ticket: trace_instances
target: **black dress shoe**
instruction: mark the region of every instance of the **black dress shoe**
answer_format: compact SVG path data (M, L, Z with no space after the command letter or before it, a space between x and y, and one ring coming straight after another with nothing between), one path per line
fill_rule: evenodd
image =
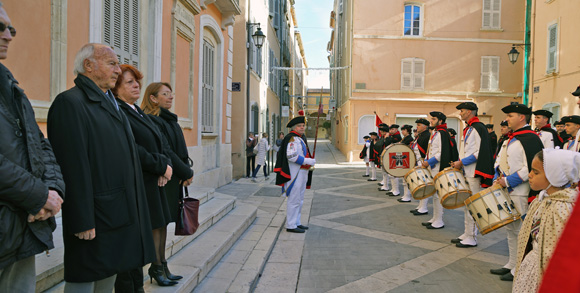
M370 177L370 175L362 175L362 177Z
M456 243L456 247L461 248L465 248L476 247L477 245L478 244L473 245L467 244L463 244L460 242L458 243Z
M425 227L428 229L440 229L444 228L444 226L438 227L431 226L433 225L431 224Z
M416 216L424 215L428 215L428 212L420 212L416 211L412 213Z
M378 191L386 191L387 189L378 188Z
M397 199L398 202L403 202L401 203L407 202L411 202L411 200L402 200L402 198Z
M304 230L308 230L310 228L308 227L303 225L299 225L296 227Z
M391 192L392 193L387 192L387 196L388 195L393 197L400 196L400 194L395 194Z
M500 275L504 275L511 272L511 270L506 268L501 268L499 269L491 269L490 272L491 274Z
M418 211L418 209L414 209L410 210L410 213L414 213Z
M421 222L422 226L427 226L431 225L431 222L422 222L422 224Z
M505 274L500 277L500 280L505 281L513 281L514 276L513 276L510 271L510 273Z
M459 243L463 240L459 238L454 238L456 239L452 239L451 242L452 243L454 244Z
M305 233L305 230L303 229L301 229L297 227L298 228L290 229L286 229L287 232L296 233Z
M384 183L380 182L378 183L377 184L377 185L382 186L384 185L382 184Z
M377 181L377 179L367 179L367 181Z

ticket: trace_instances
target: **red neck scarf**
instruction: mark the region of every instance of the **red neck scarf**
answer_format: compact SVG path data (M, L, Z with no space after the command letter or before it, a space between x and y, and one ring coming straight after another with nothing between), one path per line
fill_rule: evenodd
M546 125L540 128L540 130L545 129L550 129L551 127L551 125L549 124Z
M398 131L394 134L393 133L393 137L395 135L400 135L400 132Z
M477 116L476 116L472 118L466 123L470 126L474 123L479 122L480 122L480 121ZM463 137L465 138L467 130L468 130L468 127L465 127L463 130Z
M531 130L518 130L520 131L513 132L509 132L508 135L510 142L515 136L527 133L532 133L536 135L538 135L537 133Z
M445 123L440 125L439 125L435 127L435 130L440 131L438 130L443 130L447 131L447 124Z

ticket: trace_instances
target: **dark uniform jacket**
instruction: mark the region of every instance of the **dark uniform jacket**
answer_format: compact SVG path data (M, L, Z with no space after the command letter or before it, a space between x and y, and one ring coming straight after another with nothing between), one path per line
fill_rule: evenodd
M48 116L48 135L61 168L67 187L66 199L62 209L64 249L64 280L70 282L93 282L142 266L153 261L155 257L151 226L138 153L129 122L123 111L115 109L115 101L107 97L92 80L80 74L75 80L76 86L58 95L51 106ZM96 237L90 241L78 239L74 234L89 230L96 228Z
M46 203L49 188L57 191L63 197L65 189L60 168L56 162L50 143L45 139L36 122L32 107L22 89L17 86L17 82L7 68L0 64L0 178L0 244L0 270L15 262L37 254L46 250L54 248L52 232L56 227L54 216L45 221L26 222L29 214L36 215Z

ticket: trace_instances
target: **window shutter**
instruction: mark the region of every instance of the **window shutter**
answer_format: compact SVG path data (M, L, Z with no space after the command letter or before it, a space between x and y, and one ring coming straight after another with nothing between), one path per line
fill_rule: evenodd
M551 73L555 71L556 70L557 46L557 24L554 24L548 28L548 58L547 73Z
M212 44L205 40L204 39L203 48L203 56L202 79L202 132L214 132L214 75L215 77L214 68L214 59L215 49Z
M490 69L490 62L489 58L484 56L481 60L481 82L480 89L483 91L489 91L490 87L490 73L489 75Z
M273 18L275 14L274 10L275 6L275 1L273 0L269 0L269 15L272 19Z
M413 71L412 65L412 61L408 59L404 59L402 60L401 79L401 89L409 90L412 89L412 69Z
M132 60L131 64L137 68L139 68L139 29L140 25L139 20L139 0L133 0L132 3L133 4L132 11L132 20L131 43L131 51L130 49L131 56L131 60Z
M414 66L413 64L414 70L413 74L414 80L413 89L423 89L424 87L424 75L425 71L424 69L425 65L425 61L423 60L415 59Z
M490 28L499 29L501 24L501 0L483 0L482 19L482 27L486 28Z
M492 11L493 9L492 16L491 27L494 28L500 28L500 18L501 4L501 0L492 0L493 2Z
M279 29L280 15L280 0L274 0L275 5L274 10L275 14L274 17L274 27L277 31Z
M497 91L499 88L499 57L495 56L494 57L490 57L490 90L493 91Z
M250 52L249 56L248 65L251 69L254 69L254 51L255 47L254 45L253 38L250 38L249 43L249 49L248 49Z
M113 47L121 64L130 64L138 68L139 66L139 0L103 0L103 42L109 46Z

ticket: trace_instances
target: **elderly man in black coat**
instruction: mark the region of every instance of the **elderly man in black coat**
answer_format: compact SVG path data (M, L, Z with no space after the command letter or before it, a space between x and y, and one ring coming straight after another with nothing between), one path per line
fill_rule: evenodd
M67 189L67 200L63 207L63 235L65 247L64 266L65 292L83 292L90 288L112 292L116 274L152 262L155 256L151 227L138 154L130 125L124 113L120 111L110 89L114 87L120 72L119 62L115 53L111 48L100 44L86 44L76 55L74 66L77 76L74 87L58 95L51 106L48 116L48 134L58 162L61 166Z
M56 226L54 216L60 211L64 186L60 169L56 162L51 146L38 127L31 104L16 80L5 66L0 63L0 263L0 292L34 292L36 283L35 262L35 255L49 249L54 248L52 233ZM0 1L0 21L5 27L0 33L0 59L6 59L9 44L15 35L15 31Z

